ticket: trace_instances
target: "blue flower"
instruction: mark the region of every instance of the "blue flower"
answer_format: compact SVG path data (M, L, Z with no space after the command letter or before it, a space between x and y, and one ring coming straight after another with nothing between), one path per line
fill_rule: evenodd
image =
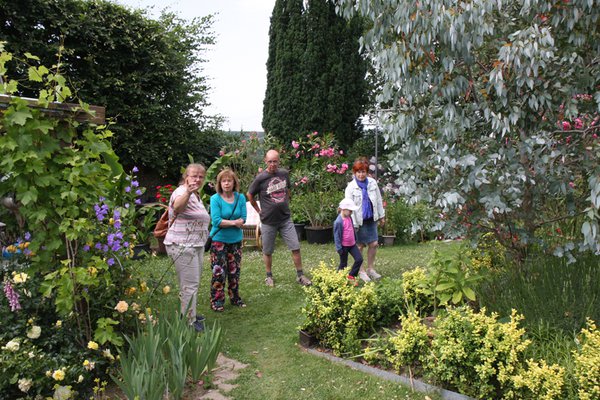
M27 241L29 241L31 239L31 235L30 232L26 232L24 235L24 239Z
M114 258L110 258L107 260L107 264L110 266L113 266L115 262Z
M131 191L131 187L130 186L126 186L125 188L125 192L128 193Z
M132 170L132 172L136 173L139 172L139 168L138 170L137 166L134 166Z

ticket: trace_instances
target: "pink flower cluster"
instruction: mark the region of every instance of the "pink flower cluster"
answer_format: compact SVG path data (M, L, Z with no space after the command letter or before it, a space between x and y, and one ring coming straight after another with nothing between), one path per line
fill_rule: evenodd
M299 181L295 182L296 187L297 186L301 184L305 184L308 183L309 180L307 176L303 176Z
M319 155L322 157L328 157L330 158L336 156L336 152L334 148L330 147L331 148L323 149L319 152Z
M340 174L344 174L348 169L349 168L347 163L342 163L340 168L335 164L327 164L326 169L327 172Z

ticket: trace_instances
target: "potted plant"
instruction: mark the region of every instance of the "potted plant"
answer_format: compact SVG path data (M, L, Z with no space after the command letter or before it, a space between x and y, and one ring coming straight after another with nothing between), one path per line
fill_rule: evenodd
M406 241L410 234L410 229L412 221L412 216L411 209L404 200L396 198L397 199L390 199L386 202L385 211L385 224L381 227L382 245L393 245L396 240Z
M299 194L293 198L293 202L297 202L296 206L305 219L309 223L305 228L308 243L330 243L333 239L333 230L332 226L337 214L337 206L339 202L343 197L343 192L309 192Z

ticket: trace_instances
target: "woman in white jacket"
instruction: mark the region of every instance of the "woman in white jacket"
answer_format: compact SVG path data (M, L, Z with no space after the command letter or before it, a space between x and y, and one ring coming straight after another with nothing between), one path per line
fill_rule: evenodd
M352 218L355 229L357 229L357 243L360 250L367 246L367 269L361 268L359 276L363 281L367 282L373 279L377 279L381 277L374 269L375 258L378 245L378 235L377 228L378 224L384 224L385 220L385 213L381 193L376 180L367 176L368 164L365 160L359 159L353 163L353 180L349 182L345 190L345 198L351 199L359 208L352 213Z

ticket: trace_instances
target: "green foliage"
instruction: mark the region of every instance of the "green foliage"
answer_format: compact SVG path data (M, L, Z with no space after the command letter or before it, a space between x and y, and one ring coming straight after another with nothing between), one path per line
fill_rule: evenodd
M114 126L112 141L122 163L130 167L134 165L176 178L179 167L186 164L188 152L197 160L210 164L224 141L219 129L222 117L207 115L205 110L208 105L208 78L201 73L206 49L216 41L211 30L213 16L206 16L188 21L169 13L163 13L158 20L151 20L144 11L133 11L115 3L106 1L60 0L49 2L42 0L31 0L19 2L0 0L0 7L0 36L7 42L6 47L15 54L30 52L39 57L41 65L22 69L11 64L19 79L31 78L35 83L19 89L19 95L37 98L37 82L48 75L43 65L54 65L56 53L61 52L60 64L69 71L69 84L65 85L58 76L55 83L62 88L61 98L68 97L68 89L93 104L105 106L107 118L115 118L119 125Z
M478 398L499 398L504 388L508 387L511 377L516 373L521 362L522 354L531 341L524 339L525 330L517 326L523 317L513 311L509 322L499 324L497 314L487 316L484 308L478 314L465 307L454 309L449 309L447 315L436 319L435 331L431 346L431 351L424 365L427 374L437 381L446 384L464 394Z
M294 195L292 202L295 213L294 220L303 221L307 221L309 226L316 227L321 227L332 226L337 214L337 206L344 196L343 192L337 191L331 192L307 192Z
M530 359L526 361L526 367L522 369L519 373L511 377L515 389L507 391L503 398L512 399L531 399L550 400L563 398L564 370L565 369L555 364L549 366L544 360L536 361Z
M425 357L428 351L429 345L428 329L421 321L421 317L413 311L401 317L401 329L394 335L388 339L393 349L386 351L386 357L389 359L396 370L400 371L402 367L406 367L410 368Z
M348 22L336 15L334 1L311 0L306 2L299 0L277 0L274 5L269 34L269 55L267 63L267 90L265 96L263 112L263 126L266 131L286 142L292 140L298 132L304 134L316 130L322 132L334 132L338 142L346 150L360 135L361 128L359 118L364 112L368 100L367 63L360 51L358 39L363 29L362 19L356 18Z
M478 271L502 271L506 266L506 258L504 249L492 233L487 233L478 238L475 248L468 251L468 257L470 258L473 270Z
M266 134L261 139L255 132L248 135L241 135L222 148L220 152L221 157L215 162L219 163L213 173L209 174L213 167L212 164L207 173L207 178L205 182L214 185L216 176L224 167L228 167L235 171L240 181L240 189L242 193L246 193L250 184L258 173L264 166L264 156L269 149L275 149L280 150L281 146L278 140L273 136ZM281 155L282 161L286 156Z
M367 284L359 289L355 287L347 281L346 275L321 262L318 268L312 270L312 277L313 285L305 289L307 296L306 305L301 309L307 320L301 328L312 334L319 340L321 344L331 349L337 355L350 353L355 355L359 349L360 341L373 326L375 322L373 310L377 301L373 284Z
M128 398L154 399L161 400L167 391L173 399L181 399L188 373L196 383L204 374L208 374L213 368L222 343L221 329L215 322L212 328L207 327L204 333L200 334L190 327L186 319L181 317L177 306L168 307L156 318L147 313L144 325L140 327L134 337L126 337L129 345L128 350L120 352L120 366L118 376L113 376L113 380L118 384Z
M395 235L400 242L407 242L411 236L410 232L411 228L412 218L411 207L402 200L398 199L394 201L387 201L385 208L385 224L383 227L384 234L391 235Z
M378 326L387 327L398 320L398 319L404 312L408 308L405 299L403 289L402 280L400 279L388 277L384 277L380 279L375 287L377 302L377 314L375 318L376 324Z
M499 242L519 259L524 257L528 248L534 244L555 255L573 258L576 250L600 251L600 164L599 117L600 95L599 32L597 28L600 12L596 1L519 1L439 2L339 0L339 12L348 18L360 16L368 20L368 28L363 34L362 43L381 80L377 100L383 110L379 115L387 145L396 149L389 159L402 190L413 202L424 200L443 209L445 230L477 237L482 233L493 232ZM556 222L571 226L577 236L557 243L542 233Z
M600 332L593 321L588 318L586 328L581 329L580 342L581 348L574 352L575 360L575 374L578 385L578 394L580 400L590 400L600 398Z
M421 311L422 312L427 313L433 310L433 306L434 302L433 298L426 289L422 285L427 279L427 271L423 268L418 266L411 270L405 271L402 275L402 289L407 306Z
M513 307L525 316L525 324L534 329L540 324L544 324L567 333L579 331L585 324L586 318L600 320L600 286L596 283L600 281L600 270L598 266L598 256L590 254L581 257L574 263L570 264L564 259L532 253L519 270L504 270L497 273L489 274L489 278L481 282L478 289L480 303L491 311L495 311L504 316L509 315Z

